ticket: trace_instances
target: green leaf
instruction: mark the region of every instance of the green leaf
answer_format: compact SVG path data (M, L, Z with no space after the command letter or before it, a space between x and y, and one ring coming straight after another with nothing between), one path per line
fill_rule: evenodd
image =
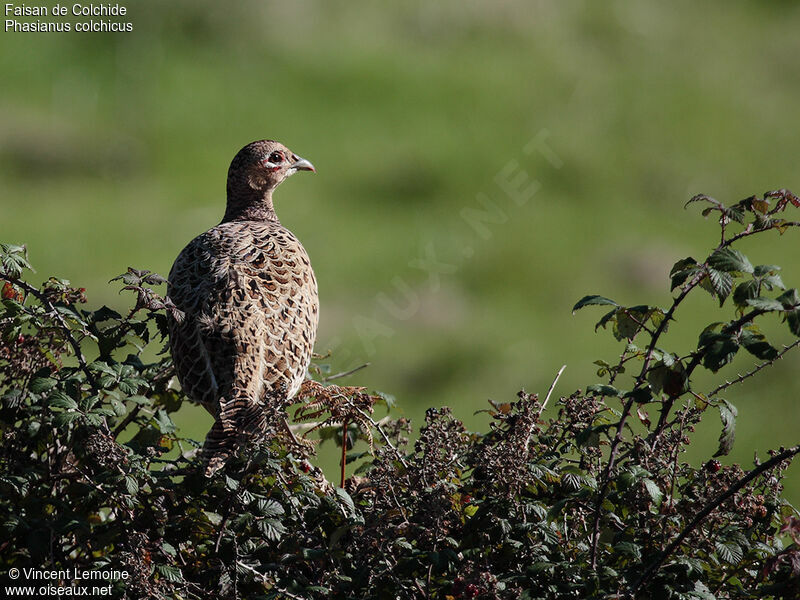
M736 285L733 292L733 300L737 307L741 308L747 305L748 300L756 298L759 292L759 282L756 280L750 280L748 281L743 281Z
M707 270L708 274L708 278L713 294L719 298L721 307L725 300L731 292L733 285L733 278L729 273L721 271L708 267Z
M182 582L183 578L182 574L179 568L175 566L167 565L156 565L156 571L168 581L173 582Z
M646 490L655 504L659 506L663 498L663 493L656 482L649 478L642 479Z
M698 347L703 353L703 363L704 367L714 372L718 371L721 367L729 363L738 351L739 345L734 335L728 333L712 331L721 324L715 323L708 327L700 336Z
M742 330L739 337L741 345L751 354L763 360L771 360L778 356L778 350L767 342L766 337L753 325Z
M641 550L640 546L631 542L622 541L614 545L614 550L623 555L632 558L636 560L641 560Z
M222 515L212 511L203 510L204 515L206 516L208 520L211 524L216 526L222 523Z
M735 221L741 224L744 222L744 211L741 207L737 206L733 206L722 209L722 213L723 217L729 221Z
M633 398L635 402L640 404L647 403L653 400L652 390L647 386L643 387L637 388L623 394L622 398Z
M729 454L735 440L735 423L737 415L737 409L732 404L721 398L718 406L723 427L719 439L719 446L717 452L712 456L716 457Z
M62 428L67 426L76 419L82 415L78 412L69 411L71 412L63 412L56 414L53 418L53 422L56 427Z
M266 517L271 518L277 517L283 515L285 511L282 505L278 502L272 499L259 499L257 506L260 514Z
M595 327L595 331L601 327L605 328L606 325L610 320L615 318L619 309L615 308L607 313L596 323Z
M681 285L692 275L698 272L699 266L696 260L692 257L688 257L675 263L670 272L671 284L670 291Z
M784 308L789 310L794 309L800 307L800 295L796 289L792 288L787 290L775 299L781 303Z
M129 494L134 495L138 494L139 488L138 482L135 477L126 474L125 479L126 488Z
M796 309L787 313L787 322L790 330L795 336L800 337L800 309Z
M595 384L587 386L586 391L589 393L602 396L613 396L620 397L622 394L622 392L616 388L612 386L603 384Z
M593 305L608 305L619 306L616 302L602 296L596 295L590 295L584 297L576 303L572 309L573 313L582 308L586 306Z
M59 408L71 410L74 410L78 408L77 402L61 391L55 391L50 397L47 404L52 408Z
M613 332L617 340L632 340L638 334L642 327L643 318L637 314L635 319L626 309L618 309L615 321Z
M784 306L777 300L764 297L755 297L746 299L746 304L754 308L766 311L780 311L784 310Z
M385 405L386 407L390 409L396 405L396 398L392 395L375 389L374 394L378 396Z
M732 565L738 564L743 558L744 554L742 548L737 544L730 542L724 543L720 542L716 542L715 545L716 550L719 557L722 561Z
M775 274L782 269L777 265L758 265L754 267L753 275L760 278L766 276Z
M338 487L334 489L336 494L342 503L347 507L349 514L353 514L355 511L355 506L353 501L350 495L343 489Z
M287 530L283 523L276 519L268 518L258 522L258 527L267 539L274 541L278 541L285 534Z
M29 386L29 390L33 393L42 393L48 391L54 387L58 383L55 379L48 377L37 377L32 380Z
M167 412L163 409L159 409L154 416L154 420L160 432L163 434L173 433L176 428L173 421L172 421Z
M696 202L707 202L713 204L717 208L723 208L724 206L721 202L705 194L698 194L694 196L684 204L684 209L690 204Z

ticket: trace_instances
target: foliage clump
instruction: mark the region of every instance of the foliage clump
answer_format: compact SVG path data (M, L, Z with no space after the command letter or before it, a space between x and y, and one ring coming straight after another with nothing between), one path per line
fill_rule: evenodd
M645 598L684 599L800 597L800 515L782 498L782 474L800 447L778 448L748 470L716 460L732 449L737 409L722 394L768 367L800 344L772 345L757 324L770 315L785 321L792 336L800 337L800 294L784 285L776 265L753 265L734 245L742 238L799 226L780 216L800 201L783 189L728 206L702 195L691 200L708 204L703 214L716 214L721 228L720 242L706 260L682 259L671 271L672 302L668 307L620 305L602 296L586 296L574 306L607 305L598 327L609 328L624 347L615 361L598 361L600 382L554 401L556 416L543 418L547 398L521 391L514 402L492 404L490 430L484 434L467 432L448 408L430 409L412 447L406 420L372 418L375 403L382 399L361 389L309 383L296 417L347 451L361 438L370 450L357 473L335 488L309 461L314 444L277 434L249 447L211 479L199 474L196 442L182 437L172 419L184 398L172 385L173 365L163 352L150 363L144 349L165 337L166 312L176 309L152 288L164 282L157 274L131 269L119 278L137 298L126 316L108 308L85 310L85 291L53 277L37 288L22 277L29 266L24 246L1 246L2 309L0 313L0 559L3 568L122 570L128 577L111 581L115 596L130 598ZM663 348L666 334L686 296L704 289L723 305L732 296L733 315L703 329L696 347L680 353ZM695 427L714 408L723 419L718 452L701 465L690 465L681 458ZM750 370L705 392L694 389L691 376L699 368L719 372L742 350L756 359ZM351 451L346 461L365 456Z

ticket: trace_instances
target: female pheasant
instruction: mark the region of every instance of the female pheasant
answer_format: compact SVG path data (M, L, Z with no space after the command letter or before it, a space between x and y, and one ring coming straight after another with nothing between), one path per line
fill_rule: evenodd
M262 437L275 414L295 395L304 379L315 341L319 306L317 285L308 255L296 237L280 223L274 210L272 195L278 185L297 171L315 171L313 165L277 142L263 139L243 147L232 161L227 178L227 207L221 223L195 238L179 254L169 274L168 295L184 315L182 319L171 318L169 326L171 351L178 377L186 394L204 407L216 418L203 447L206 476L213 475L244 442Z

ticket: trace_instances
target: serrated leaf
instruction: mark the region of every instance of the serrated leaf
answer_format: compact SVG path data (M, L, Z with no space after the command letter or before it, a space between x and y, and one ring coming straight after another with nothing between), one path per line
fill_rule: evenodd
M781 303L784 308L789 310L797 308L800 304L800 295L796 289L793 288L786 290L786 291L776 298L777 301Z
M203 510L202 511L212 525L219 525L222 521L222 515L212 511Z
M705 194L697 194L684 204L684 208L690 204L696 202L708 202L712 204L716 207L720 208L724 206L721 202Z
M258 522L258 526L266 538L272 541L277 541L288 531L281 521L271 518L267 518Z
M182 582L183 578L182 574L179 568L175 566L167 565L157 565L156 568L157 572L164 577L167 581L174 582Z
M258 502L258 509L261 514L266 517L271 518L277 517L283 515L285 511L282 505L278 502L272 499L260 499Z
M733 286L733 278L729 273L709 267L707 269L708 278L713 294L717 296L720 302L721 307L725 300L730 294Z
M721 560L729 564L734 565L738 564L742 559L744 555L742 548L737 544L730 542L725 543L721 542L716 542L715 547L718 555Z
M767 275L772 275L776 273L781 270L781 267L777 265L755 265L753 273L754 277L763 277Z
M641 550L640 546L631 542L622 541L614 545L614 550L619 553L628 557L633 558L637 560L641 560Z
M32 380L30 384L28 389L33 393L43 393L48 391L54 387L58 383L55 379L48 377L37 377Z
M163 409L159 409L154 416L154 420L160 432L163 434L173 433L176 428L173 421L172 421L167 412Z
M719 333L712 331L708 329L701 334L698 345L698 349L703 351L703 363L704 367L714 372L718 371L721 367L729 363L738 351L739 345L734 336L728 333L719 332Z
M343 489L338 487L334 489L337 496L343 504L347 507L349 514L353 514L355 511L355 506L353 501L350 495Z
M392 544L398 547L402 548L406 550L413 550L413 546L404 538L398 538L392 542Z
M632 340L641 329L641 320L632 318L630 314L624 310L618 309L616 317L613 332L617 340Z
M735 221L739 223L743 223L745 214L743 209L739 206L732 206L726 208L722 210L723 217L729 220Z
M690 276L695 274L699 270L699 266L696 260L692 257L688 257L675 263L670 272L671 284L670 291L683 284Z
M74 420L81 416L81 413L77 412L69 411L71 412L64 412L56 414L53 418L53 422L55 426L60 428L68 426Z
M58 408L70 410L74 410L78 408L77 402L62 392L58 391L51 395L48 401L48 405L52 408Z
M718 406L722 423L722 431L719 438L719 446L717 452L712 456L717 457L729 454L735 440L735 425L737 414L737 408L722 398Z
M619 309L615 308L607 313L596 323L595 327L595 331L601 327L605 328L606 324L615 317Z
M785 309L779 301L773 299L762 297L758 297L756 298L749 298L746 300L746 304L754 308L767 311L781 311Z
M608 305L619 306L616 302L610 299L597 295L589 295L584 297L575 304L572 310L574 314L578 310L586 306L593 305Z
M126 488L129 494L133 495L137 494L139 490L139 486L137 481L133 476L127 475L125 479Z
M768 343L765 336L755 327L749 327L742 330L739 337L741 345L751 354L763 360L771 360L778 356L778 350Z
M660 505L663 498L663 493L660 488L656 482L649 478L644 478L643 483L645 488L655 505Z
M738 283L734 289L732 298L737 307L742 307L746 306L748 300L756 298L759 292L759 282L756 280L750 280Z

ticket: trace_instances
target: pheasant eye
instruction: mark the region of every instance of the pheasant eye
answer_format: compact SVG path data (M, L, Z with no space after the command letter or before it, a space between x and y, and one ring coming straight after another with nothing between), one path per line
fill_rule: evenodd
M269 157L269 162L275 164L283 162L283 156L280 152L274 151L276 152L271 153Z

